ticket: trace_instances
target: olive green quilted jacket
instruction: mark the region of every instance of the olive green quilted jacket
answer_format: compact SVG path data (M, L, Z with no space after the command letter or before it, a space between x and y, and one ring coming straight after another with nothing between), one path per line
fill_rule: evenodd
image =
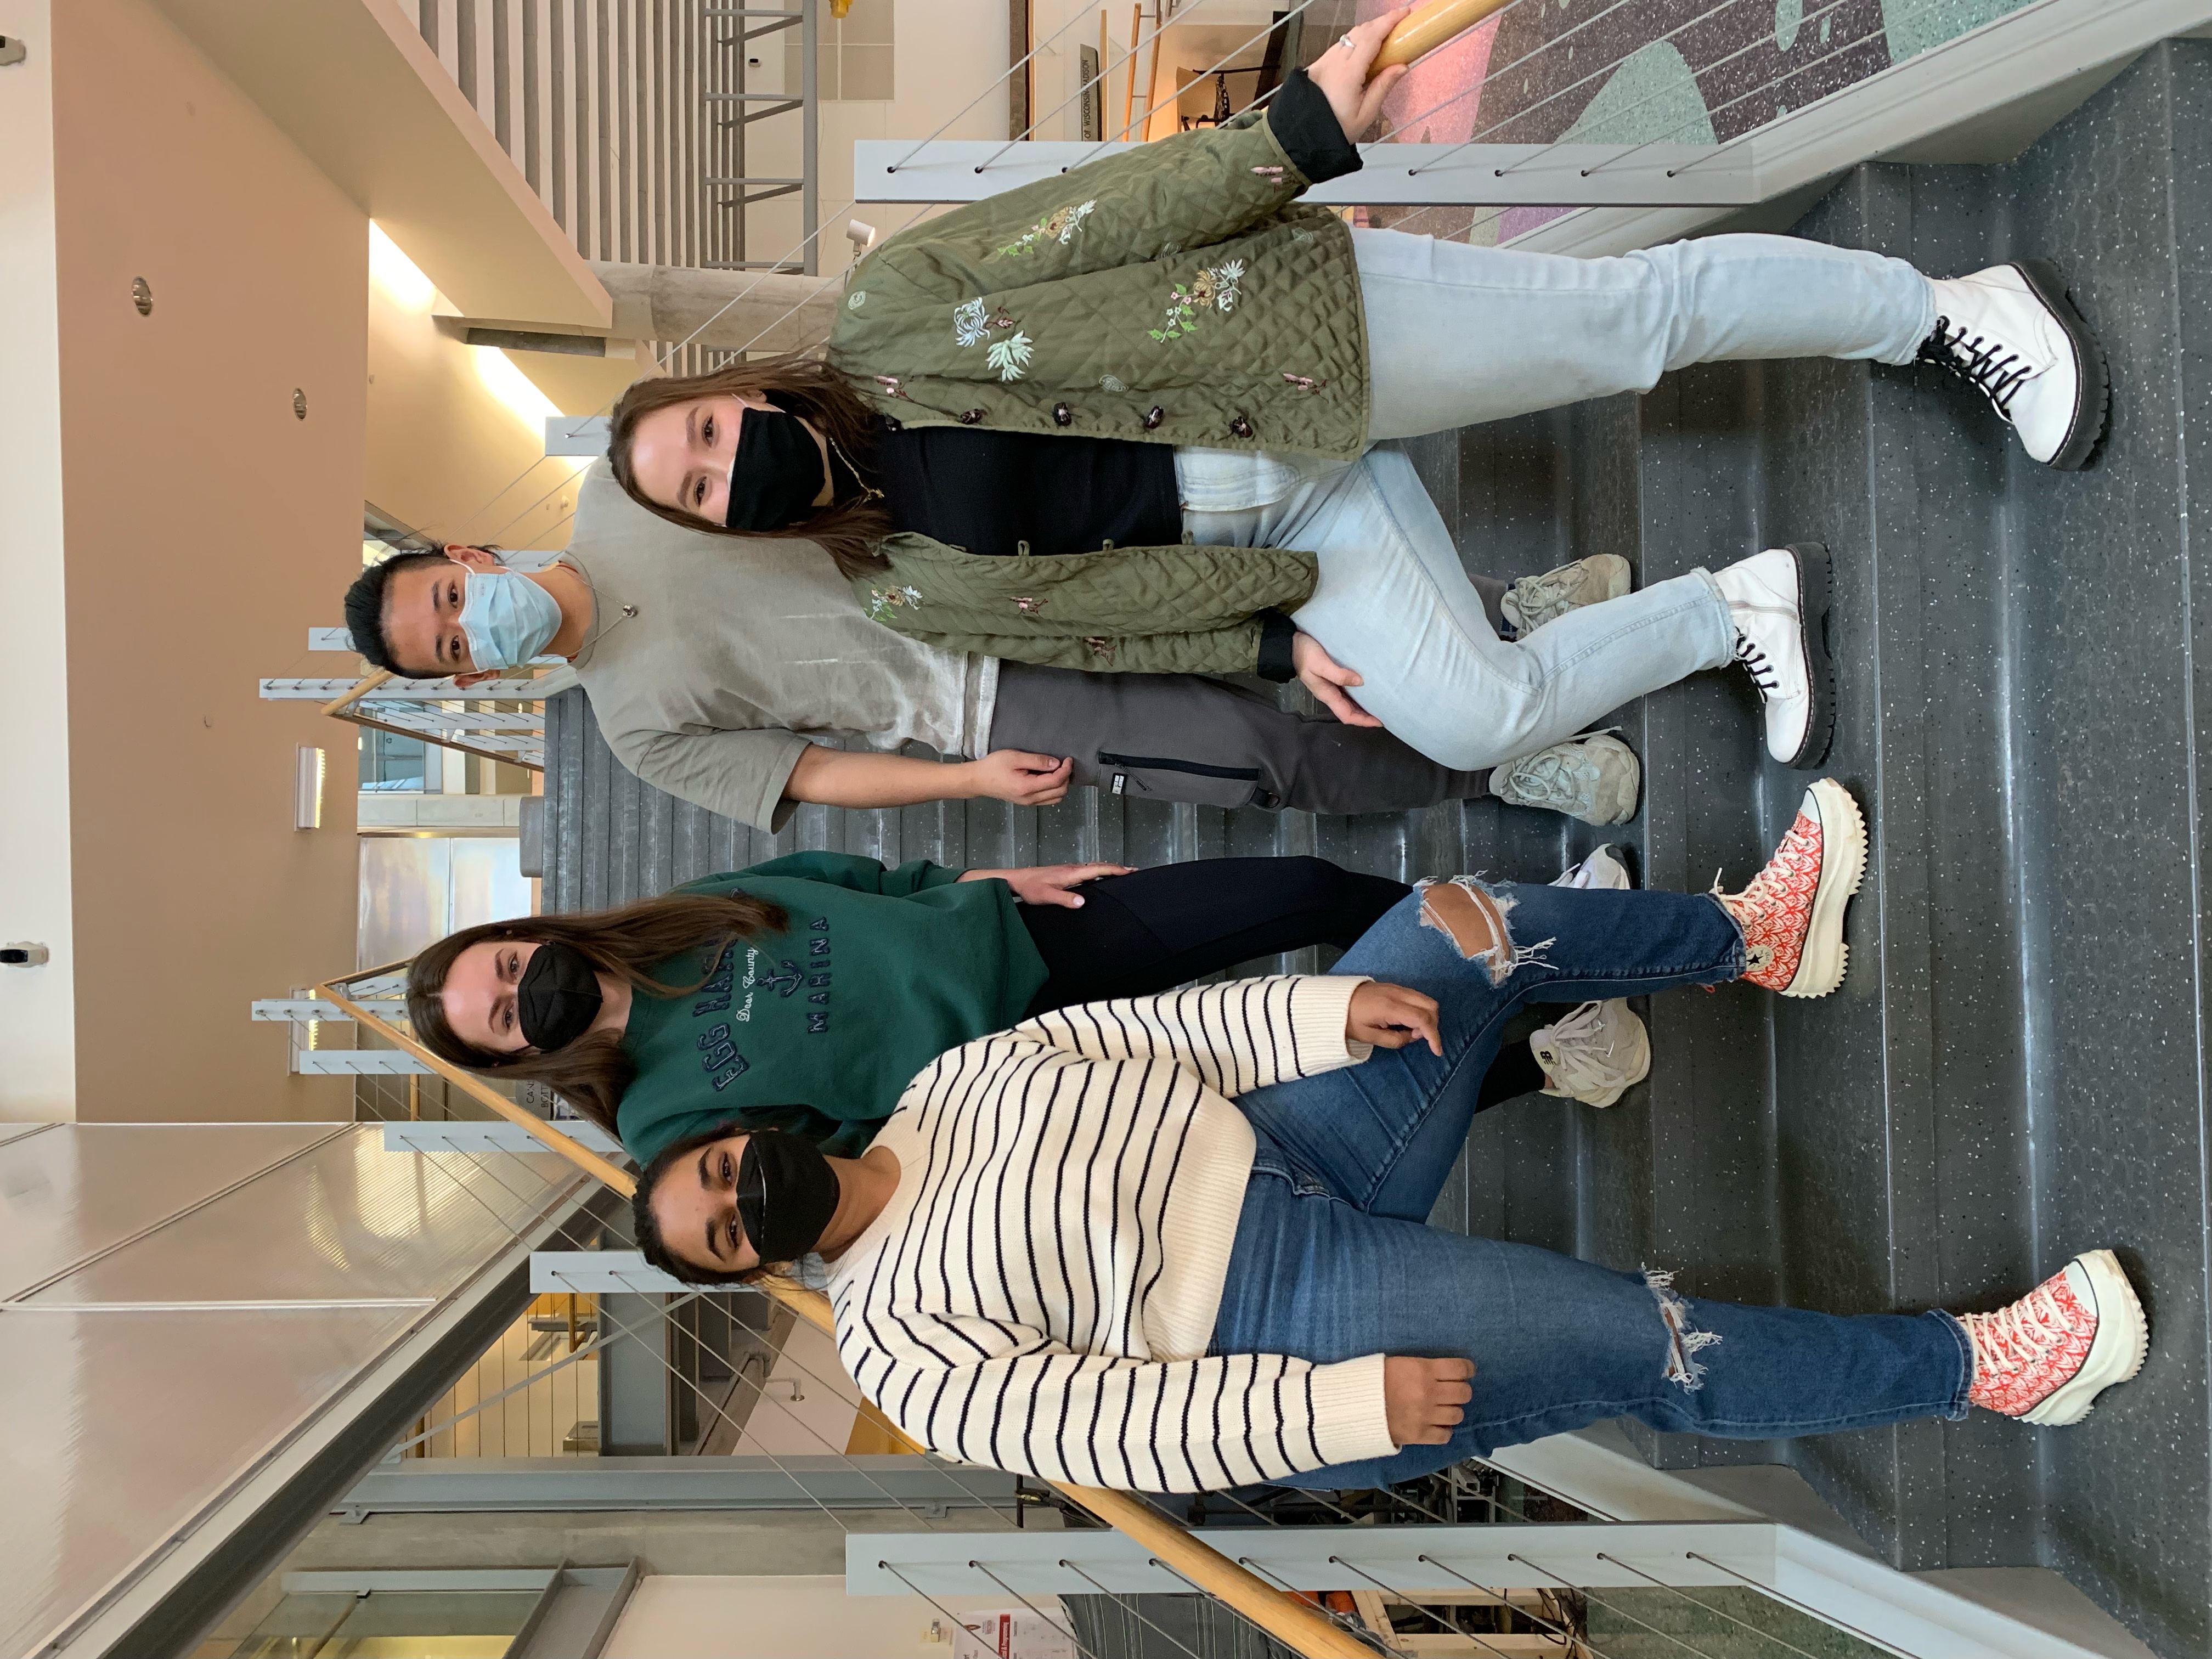
M1367 345L1348 228L1332 211L1294 202L1309 184L1258 111L1222 126L1172 137L970 204L894 235L856 266L830 339L830 358L886 416L908 425L952 425L1356 459L1367 434Z
M994 556L970 554L923 536L902 532L888 538L878 548L892 562L890 573L854 579L854 589L872 619L942 648L1077 670L1218 674L1252 672L1262 666L1263 611L1291 611L1311 596L1318 569L1314 554L1289 550L1194 544L1108 550L1082 555Z
M1310 184L1258 111L1219 128L1178 135L969 205L895 235L857 265L831 337L830 356L884 416L903 425L950 425L1353 459L1364 448L1368 420L1367 344L1348 228L1332 212L1294 201ZM906 533L882 544L893 569L853 582L863 606L876 621L942 647L1060 667L1150 672L1238 673L1262 666L1263 611L1289 611L1311 595L1316 577L1310 554L1182 544L1055 557L986 557Z

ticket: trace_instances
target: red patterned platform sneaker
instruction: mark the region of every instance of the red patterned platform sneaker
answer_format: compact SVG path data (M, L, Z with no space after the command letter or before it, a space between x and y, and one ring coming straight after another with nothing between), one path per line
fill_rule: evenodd
M2141 1370L2147 1352L2148 1325L2140 1303L2112 1250L2085 1252L2022 1298L1991 1313L1959 1316L1970 1338L1975 1365L1968 1403L2034 1424L2063 1425L2081 1421L2103 1389L2133 1378Z
M1849 958L1842 932L1845 908L1864 875L1867 844L1864 820L1851 794L1835 780L1821 779L1808 788L1795 823L1765 868L1738 894L1713 893L1742 931L1746 949L1746 979L1785 996L1808 998L1827 995L1842 981Z

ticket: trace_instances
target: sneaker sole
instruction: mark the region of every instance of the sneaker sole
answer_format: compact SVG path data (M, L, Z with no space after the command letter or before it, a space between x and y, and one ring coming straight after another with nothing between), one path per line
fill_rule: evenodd
M2101 345L2069 297L2066 282L2056 264L2046 259L2026 259L2009 262L2037 298L2051 312L2069 337L2077 378L2077 397L2075 417L2059 448L2046 465L2058 471L2079 471L2087 465L2106 427L2110 399L2109 370Z
M1640 757L1622 739L1601 732L1595 736L1609 744L1618 744L1620 751L1626 759L1628 768L1625 796L1616 793L1611 803L1612 816L1580 820L1599 827L1617 827L1632 821L1639 811L1643 781Z
M1831 560L1824 544L1809 543L1787 545L1798 569L1800 643L1806 665L1808 695L1808 715L1805 733L1794 757L1773 757L1792 769L1809 769L1820 764L1832 745L1835 719L1834 668L1827 641L1827 620L1832 603Z
M2089 1352L2077 1374L2020 1418L2031 1424L2059 1426L2077 1423L2087 1415L2103 1389L2131 1380L2141 1371L2147 1357L2148 1330L2141 1302L2112 1249L2085 1252L2074 1260L2083 1268L2094 1297L2098 1326Z
M1849 902L1861 886L1866 865L1867 836L1863 814L1849 791L1833 779L1820 779L1808 790L1822 830L1822 864L1813 901L1811 918L1796 973L1780 995L1798 998L1819 998L1834 992L1847 972L1849 949L1843 938L1843 922Z
M1626 1077L1621 1085L1608 1091L1603 1098L1587 1100L1583 1103L1601 1109L1615 1104L1627 1089L1643 1082L1648 1078L1650 1069L1650 1048L1647 1026L1630 1010L1624 1010L1625 1018L1629 1021L1636 1039L1638 1057L1632 1067L1632 1074Z

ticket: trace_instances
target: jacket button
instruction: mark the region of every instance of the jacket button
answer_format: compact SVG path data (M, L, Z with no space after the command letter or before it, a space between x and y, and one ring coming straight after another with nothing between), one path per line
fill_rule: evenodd
M1149 430L1157 428L1164 419L1164 410L1163 407L1155 405L1144 416L1142 422L1144 428Z
M1230 433L1241 439L1250 439L1254 434L1253 425L1247 416L1240 413L1233 418L1229 424Z
M1065 401L1054 404L1051 413L1054 422L1057 426L1065 427L1070 425L1073 420L1073 412L1071 408Z
M895 417L883 416L884 427L891 432L898 432L902 430L902 422Z
M962 424L972 426L978 423L983 419L985 412L982 409L974 408L961 412L957 418Z

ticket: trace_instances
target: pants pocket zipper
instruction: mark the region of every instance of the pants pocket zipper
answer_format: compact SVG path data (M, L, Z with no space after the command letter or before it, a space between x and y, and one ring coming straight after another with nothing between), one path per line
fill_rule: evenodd
M1258 768L1228 768L1171 758L1133 756L1100 750L1096 760L1102 768L1121 767L1127 769L1163 770L1229 780L1256 782L1261 775Z

